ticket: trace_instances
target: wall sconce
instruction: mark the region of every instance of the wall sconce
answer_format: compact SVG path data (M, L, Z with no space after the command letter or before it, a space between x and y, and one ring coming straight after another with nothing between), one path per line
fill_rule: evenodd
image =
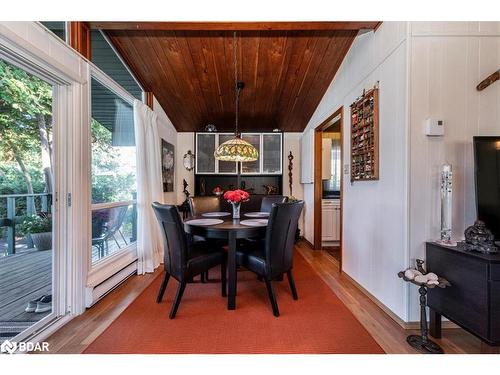
M187 171L191 171L194 169L195 165L195 155L190 151L192 150L188 150L186 154L184 154L183 159L183 164Z

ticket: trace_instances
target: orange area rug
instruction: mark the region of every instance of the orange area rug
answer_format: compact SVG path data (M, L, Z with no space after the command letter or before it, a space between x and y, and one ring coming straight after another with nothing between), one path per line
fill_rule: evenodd
M220 282L214 281L219 275L214 268L210 274L211 281L205 285L199 282L188 284L175 319L170 321L168 315L178 283L171 278L162 303L155 304L156 296L162 277L158 277L84 352L86 353L152 353L233 354L312 353L384 353L382 349L346 307L315 272L300 254L296 253L294 261L294 275L299 297L298 302L292 299L287 280L274 283L281 315L278 319L273 316L264 283L257 280L255 275L247 271L238 272L237 308L233 312L226 309L227 300L220 295Z

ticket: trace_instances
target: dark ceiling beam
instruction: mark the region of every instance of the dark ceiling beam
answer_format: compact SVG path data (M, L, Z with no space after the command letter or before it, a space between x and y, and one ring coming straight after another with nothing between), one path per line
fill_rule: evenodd
M298 30L321 31L344 30L374 29L378 27L381 22L375 21L335 21L333 22L89 22L90 29L117 30L158 30L181 31L230 31L234 30L241 31L285 31Z

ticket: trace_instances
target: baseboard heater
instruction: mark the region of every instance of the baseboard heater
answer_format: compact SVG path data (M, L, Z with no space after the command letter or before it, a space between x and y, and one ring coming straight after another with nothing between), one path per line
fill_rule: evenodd
M86 307L89 308L122 283L131 276L137 273L137 261L135 261L130 264L99 284L92 287L86 287Z

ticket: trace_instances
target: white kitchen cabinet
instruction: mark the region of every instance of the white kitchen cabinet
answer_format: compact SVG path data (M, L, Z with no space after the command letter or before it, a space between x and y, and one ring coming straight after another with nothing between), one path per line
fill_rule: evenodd
M282 133L241 133L241 138L251 144L257 149L259 156L256 161L242 163L242 168L241 173L244 175L282 175ZM226 141L234 138L234 133L210 133L200 132L196 134L196 174L237 174L237 163L233 162L223 161L216 160L213 155L218 146Z
M195 165L196 169L196 173L201 173L212 174L216 173L216 161L214 157L214 152L217 146L217 133L197 133L196 136L196 149L195 153L196 161Z
M262 145L261 149L262 161L262 174L282 174L282 133L262 133Z
M260 174L261 170L262 149L261 148L261 133L242 133L241 138L245 141L253 145L256 149L259 155L256 161L249 162L245 162L241 164L242 171L241 169L242 174Z
M305 131L301 139L301 183L306 184L310 184L314 183L314 173L313 175L314 167L314 161L313 157L314 153L314 129L310 129Z
M329 242L340 241L340 225L341 221L340 200L336 199L324 199L322 202L322 241Z
M242 175L254 174L265 175L277 175L282 174L282 133L278 132L274 133L241 133L241 138L251 144L257 149L259 156L257 160L253 162L248 162L242 163Z
M209 133L200 133L196 133L196 146L195 157L196 159L195 166L197 174L237 174L237 163L235 162L220 161L215 159L214 152L218 146L228 140L234 138L234 133L217 133L213 132Z

